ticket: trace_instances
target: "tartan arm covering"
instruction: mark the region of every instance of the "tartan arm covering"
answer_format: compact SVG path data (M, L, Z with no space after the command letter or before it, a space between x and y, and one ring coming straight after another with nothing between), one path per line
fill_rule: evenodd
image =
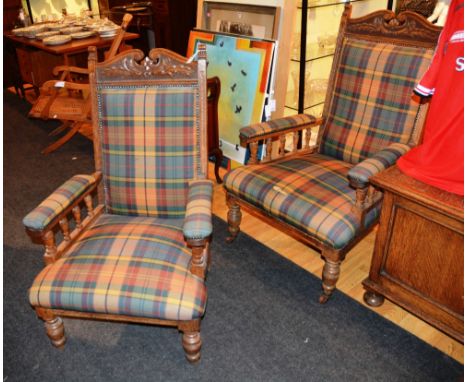
M317 119L311 115L305 114L297 114L297 115L275 119L268 121L254 124L246 126L240 129L240 137L241 141L263 136L271 133L278 132L294 127L298 127L316 123Z
M399 143L394 143L381 150L371 157L361 162L349 170L348 177L352 185L359 188L367 186L370 177L387 168L396 163L396 160L411 149L411 147L405 144Z
M187 203L186 212L183 228L183 234L186 239L201 239L206 238L212 234L212 205L213 183L209 180L196 180L189 183L188 199Z
M42 230L53 220L58 216L92 185L96 183L96 178L92 175L75 175L60 186L48 197L43 201L37 207L24 217L23 223L26 228L33 230Z

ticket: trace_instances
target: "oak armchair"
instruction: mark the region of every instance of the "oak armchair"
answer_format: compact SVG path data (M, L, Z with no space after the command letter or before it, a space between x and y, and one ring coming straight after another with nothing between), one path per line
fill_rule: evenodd
M207 295L205 277L209 261L209 242L212 231L211 212L212 182L207 180L206 119L206 49L200 45L197 62L187 63L184 57L164 49L153 49L146 59L140 50L130 50L102 63L97 63L96 49L91 47L89 60L96 171L93 175L78 175L67 181L24 218L23 222L31 238L43 242L45 267L36 277L29 291L29 299L38 316L44 320L47 333L54 346L61 347L65 342L62 316L176 326L183 334L182 343L188 360L194 362L199 359L201 346L200 323L205 311Z
M320 119L304 114L278 119L245 127L240 130L241 145L249 145L251 155L248 165L229 172L224 179L228 207L229 241L233 241L240 229L241 206L297 239L320 251L325 261L322 276L322 291L320 303L326 302L336 287L341 263L350 249L371 230L378 220L382 196L369 185L369 177L394 164L397 158L419 142L427 106L420 103L412 94L412 89L430 64L440 30L415 13L405 12L395 16L391 11L378 11L356 19L351 19L351 7L348 3L342 16L323 114ZM286 134L292 135L292 150L286 150ZM260 144L264 144L264 155L261 161L257 160ZM311 142L312 129L318 129L316 145Z

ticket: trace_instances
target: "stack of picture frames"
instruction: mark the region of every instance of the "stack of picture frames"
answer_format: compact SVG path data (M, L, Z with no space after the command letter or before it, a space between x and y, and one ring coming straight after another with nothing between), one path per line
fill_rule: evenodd
M278 16L278 7L255 6L233 3L219 3L210 1L204 3L202 29L193 30L190 35L188 46L187 57L192 56L196 51L198 43L206 43L208 64L207 71L207 77L217 76L221 83L221 91L218 106L219 129L220 145L226 159L225 163L227 168L234 168L247 162L249 154L245 148L240 147L239 140L239 129L247 125L265 120L268 114L264 111L267 104L273 101L268 98L274 82L273 75L273 66L275 58Z

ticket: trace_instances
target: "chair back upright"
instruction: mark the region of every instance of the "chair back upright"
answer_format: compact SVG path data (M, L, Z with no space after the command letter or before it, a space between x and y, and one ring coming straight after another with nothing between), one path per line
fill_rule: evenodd
M95 158L97 170L103 173L103 190L99 193L108 213L169 218L184 218L189 180L206 178L207 171L206 134L206 49L200 45L197 62L188 63L184 57L165 49L153 49L146 59L140 50L126 51L102 63L97 63L96 50L91 47L89 60Z
M106 52L105 56L105 60L113 58L116 54L122 42L123 38L130 23L133 17L133 15L128 13L126 13L123 17L120 29L118 33L113 41L111 46L109 50Z
M351 6L347 5L342 18L323 115L324 120L319 133L321 140L320 153L351 163L356 164L395 142L412 145L417 144L420 138L427 108L412 92L417 83L429 66L434 53L440 28L435 26L428 26L424 17L412 12L403 12L395 18L377 16L378 12L359 18L350 19L347 14L351 12Z

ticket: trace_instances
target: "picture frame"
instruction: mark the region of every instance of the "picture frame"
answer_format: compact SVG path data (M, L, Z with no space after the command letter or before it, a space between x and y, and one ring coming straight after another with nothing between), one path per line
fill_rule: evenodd
M252 5L248 4L231 3L204 1L203 6L202 29L216 32L220 32L262 39L268 39L275 40L278 36L280 8L273 6Z
M195 29L190 32L187 53L188 58L196 52L199 43L205 44L208 58L207 73L208 78L216 76L221 82L221 90L218 103L219 136L223 149L223 155L230 160L230 165L245 164L247 157L247 151L239 145L239 129L250 124L262 122L272 80L277 41L268 39L259 39L247 36Z

